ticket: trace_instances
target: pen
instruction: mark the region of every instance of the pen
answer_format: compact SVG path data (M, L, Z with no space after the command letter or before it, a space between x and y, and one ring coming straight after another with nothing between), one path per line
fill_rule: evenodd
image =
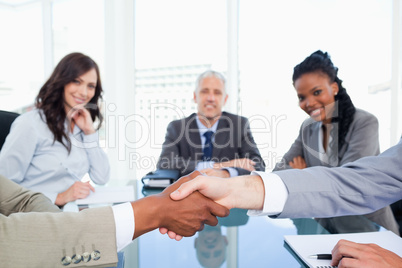
M330 260L332 259L332 255L330 254L315 254L317 255L313 255L307 256L312 259L317 259Z

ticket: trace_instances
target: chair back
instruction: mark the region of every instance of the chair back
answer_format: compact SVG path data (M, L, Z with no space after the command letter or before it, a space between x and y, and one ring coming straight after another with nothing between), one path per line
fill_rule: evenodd
M13 122L19 115L20 114L12 112L4 111L0 110L0 150L2 148L6 138L10 131L10 128Z

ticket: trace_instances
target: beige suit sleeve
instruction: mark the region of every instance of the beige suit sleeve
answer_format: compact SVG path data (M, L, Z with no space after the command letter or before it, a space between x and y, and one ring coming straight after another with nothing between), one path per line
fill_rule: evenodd
M93 266L97 267L110 266L115 266L117 263L117 252L115 232L115 224L111 207L103 207L99 208L87 209L77 213L73 212L53 213L41 212L15 213L8 216L0 215L0 262L3 267L66 267L61 264L62 257L67 256L71 257L75 254L91 253L97 249L100 253L100 259L96 260L91 259L88 263L81 262L70 266L74 267Z
M7 216L13 213L20 212L29 212L34 211L39 212L43 211L46 212L60 212L57 206L54 205L47 197L42 194L30 191L24 188L12 181L0 175L0 214Z
M27 190L0 175L0 259L1 267L66 267L60 262L65 255L71 257L75 254L91 253L95 250L100 251L100 257L97 261L92 259L88 262L68 265L71 267L82 267L86 266L99 267L115 266L117 262L117 253L115 229L115 223L111 207L88 209L78 213L73 212L51 213L60 211L44 195Z

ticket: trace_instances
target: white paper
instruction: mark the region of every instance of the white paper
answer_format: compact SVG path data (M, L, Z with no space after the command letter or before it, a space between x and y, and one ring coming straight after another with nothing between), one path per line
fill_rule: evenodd
M170 179L149 179L146 183L147 186L150 187L167 187L171 184Z
M311 235L284 235L285 240L298 256L310 267L316 267L320 266L325 267L330 267L331 260L320 260L307 258L311 255L322 254L330 254L335 245L340 239L344 239L359 243L374 243L399 255L402 256L402 238L390 231L384 231L380 232L367 232L361 233L339 234Z
M132 185L130 186L123 186L111 187L107 186L103 187L96 187L95 192L91 192L89 196L83 199L76 200L76 205L99 204L108 204L128 202L134 201L134 189Z

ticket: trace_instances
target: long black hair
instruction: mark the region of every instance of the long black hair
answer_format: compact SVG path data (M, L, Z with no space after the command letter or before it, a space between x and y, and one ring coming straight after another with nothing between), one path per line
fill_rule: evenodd
M339 123L338 130L338 151L341 149L345 142L345 138L348 132L351 123L352 123L356 109L351 100L345 89L342 85L342 80L337 76L338 68L334 66L328 53L320 50L313 53L302 62L294 67L293 78L292 76L293 83L304 74L309 73L319 73L327 75L329 77L330 83L337 82L339 90L337 95L335 95L335 101L337 104L337 116L333 116L331 120L332 123L337 122Z
M46 118L47 125L54 136L54 142L58 141L64 145L69 153L71 149L71 142L67 134L66 135L65 124L66 114L64 106L64 86L73 81L80 76L93 69L96 71L97 77L95 92L93 97L86 106L87 107L93 121L98 118L99 120L98 129L100 128L103 118L98 105L98 100L102 98L102 88L98 65L89 57L80 53L72 53L67 55L60 61L47 81L42 87L37 95L35 104L37 108L42 110Z

